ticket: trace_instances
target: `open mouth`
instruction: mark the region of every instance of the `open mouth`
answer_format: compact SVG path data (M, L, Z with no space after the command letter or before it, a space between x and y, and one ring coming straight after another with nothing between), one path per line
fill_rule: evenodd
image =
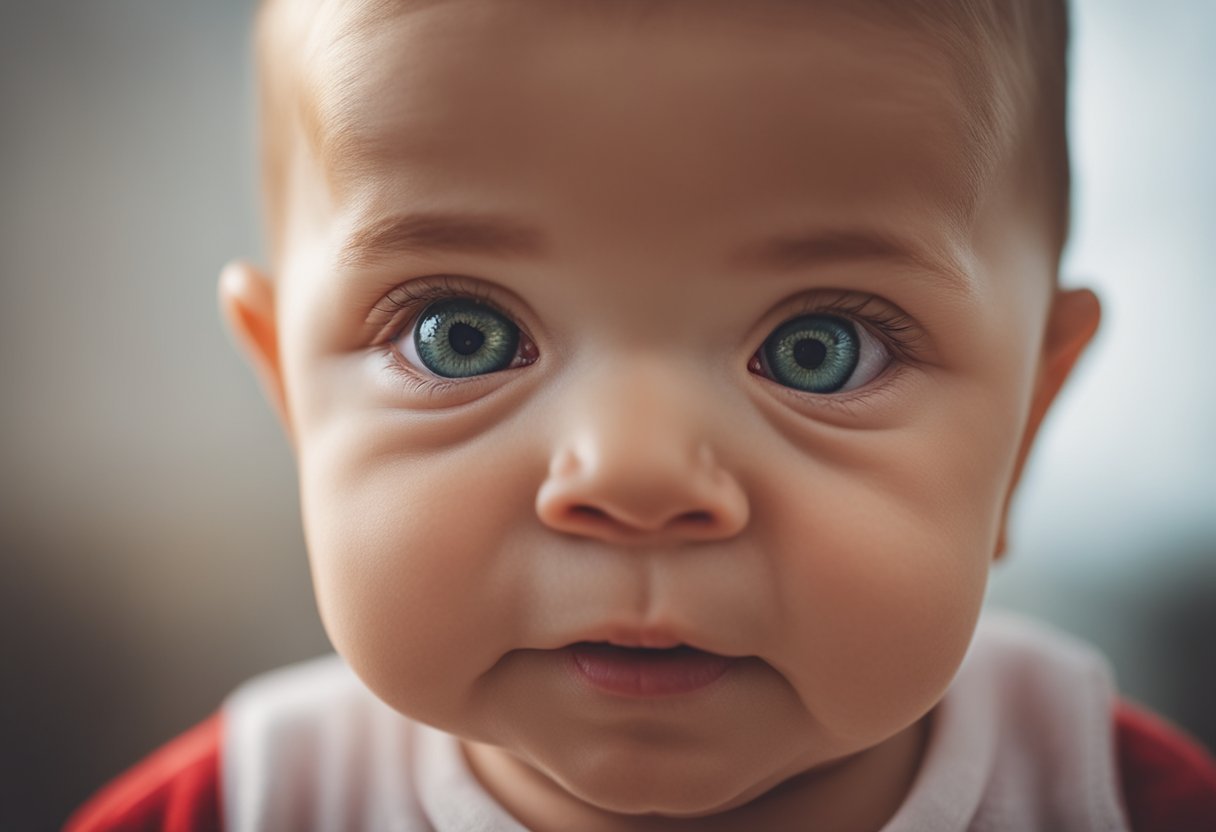
M683 645L667 648L626 647L603 642L578 642L567 647L573 669L579 677L594 687L612 694L640 698L670 696L692 693L708 686L724 675L736 659Z

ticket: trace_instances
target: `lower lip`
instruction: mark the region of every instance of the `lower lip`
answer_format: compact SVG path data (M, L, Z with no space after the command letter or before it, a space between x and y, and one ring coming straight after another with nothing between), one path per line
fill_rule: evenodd
M674 696L691 693L709 686L726 673L735 659L686 647L667 649L651 649L629 648L597 643L577 643L568 648L574 670L583 679L599 690L616 695L639 698Z

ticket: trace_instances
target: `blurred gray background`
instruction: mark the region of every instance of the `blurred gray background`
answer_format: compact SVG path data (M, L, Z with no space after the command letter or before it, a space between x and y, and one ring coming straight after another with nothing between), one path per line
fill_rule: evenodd
M248 45L253 0L0 1L0 673L0 830L54 829L91 791L154 747L213 712L224 695L250 674L329 649L312 606L288 445L219 323L214 290L217 271L228 258L259 255L252 89ZM1097 643L1112 657L1122 689L1216 745L1216 380L1210 358L1216 291L1209 264L1216 262L1216 113L1209 104L1216 77L1216 2L1085 0L1074 3L1073 149L1076 171L1076 231L1067 261L1068 282L1098 287L1106 306L1104 330L1043 438L1017 503L1012 552L994 578L991 602L1031 611Z

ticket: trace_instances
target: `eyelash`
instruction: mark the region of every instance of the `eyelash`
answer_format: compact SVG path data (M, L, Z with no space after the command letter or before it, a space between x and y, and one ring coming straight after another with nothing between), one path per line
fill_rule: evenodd
M915 361L922 350L923 332L910 316L887 302L870 295L862 295L840 290L828 290L803 297L795 307L782 318L782 322L807 314L838 315L868 328L904 361Z
M376 344L383 342L387 369L403 381L415 392L431 397L479 378L453 379L424 375L410 367L392 345L427 306L436 301L452 298L462 298L487 306L515 322L518 318L496 301L494 294L481 283L452 276L418 279L397 287L374 306L370 316L385 321ZM892 363L908 364L916 362L922 353L923 332L910 316L891 304L876 297L839 290L827 290L804 296L793 308L783 313L782 322L807 314L838 315L868 328L891 353ZM845 398L856 404L882 390L871 383L857 390L839 395L822 395L808 394L782 387L797 396L813 395L816 399L846 406ZM893 374L889 369L882 372L879 379Z
M513 321L518 317L503 307L483 284L453 276L441 276L433 278L423 278L397 287L374 306L371 314L386 322L377 343L384 342L386 346L383 350L387 370L407 385L412 391L428 397L436 397L453 388L476 381L477 377L462 379L449 379L437 376L424 375L410 367L392 344L412 325L419 314L433 302L453 298L466 299L491 308Z
M841 418L854 418L890 392L892 386L910 365L922 362L925 356L924 331L912 318L896 306L875 296L855 293L843 290L819 290L800 297L791 309L784 309L776 326L804 315L837 315L869 330L888 351L890 360L881 373L871 382L851 391L832 394L816 394L799 391L781 384L765 375L760 375L772 384L780 394L786 396L796 405L805 407L812 401L817 409L836 411Z

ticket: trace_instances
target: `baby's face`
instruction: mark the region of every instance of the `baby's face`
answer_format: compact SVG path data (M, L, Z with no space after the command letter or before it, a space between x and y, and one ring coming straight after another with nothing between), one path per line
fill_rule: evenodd
M970 640L1020 452L1043 404L1042 345L1055 269L1031 209L968 176L978 158L950 63L911 34L783 4L656 4L647 11L615 4L468 1L424 3L365 28L348 27L357 10L322 20L304 69L315 103L315 149L296 154L273 312L285 409L298 455L306 534L322 617L336 647L373 691L403 713L474 741L472 756L490 781L530 775L539 786L612 811L701 814L743 802L802 771L894 748L943 694Z

